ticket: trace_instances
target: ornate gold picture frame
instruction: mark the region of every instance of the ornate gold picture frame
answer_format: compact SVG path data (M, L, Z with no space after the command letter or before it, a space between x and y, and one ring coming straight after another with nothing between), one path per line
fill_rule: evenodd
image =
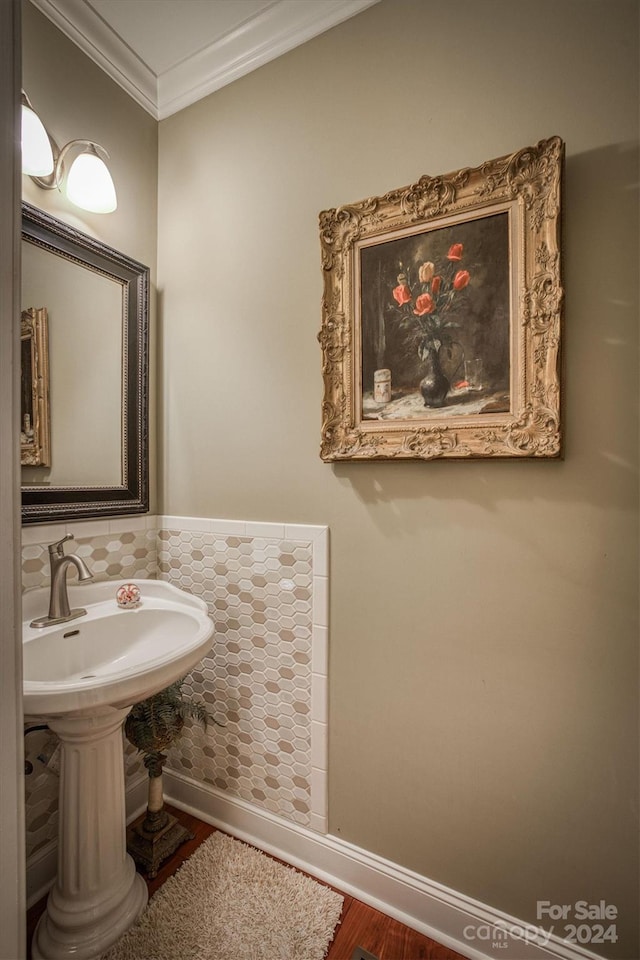
M21 465L32 466L50 466L49 356L48 351L48 319L47 308L26 308L21 315L21 415L20 431L21 439Z
M561 306L562 302L560 232L561 182L564 147L560 138L554 137L504 157L438 177L423 176L413 185L319 214L324 282L321 331L324 389L321 453L322 460L473 458L558 458L561 454L560 391Z

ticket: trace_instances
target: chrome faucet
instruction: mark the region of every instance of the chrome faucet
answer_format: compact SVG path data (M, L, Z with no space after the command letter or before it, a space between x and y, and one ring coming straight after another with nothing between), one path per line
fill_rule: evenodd
M66 541L73 539L73 534L69 534L60 540L48 546L51 578L49 611L48 616L39 618L31 622L30 626L40 628L75 619L86 614L86 609L82 608L70 609L67 585L67 573L70 565L76 566L79 581L91 581L93 577L82 558L74 554L64 555L64 545Z

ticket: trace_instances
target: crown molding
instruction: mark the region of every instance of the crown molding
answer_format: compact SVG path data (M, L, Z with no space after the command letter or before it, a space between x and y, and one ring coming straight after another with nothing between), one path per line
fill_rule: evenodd
M307 0L303 3L293 0L276 0L268 8L184 61L157 77L85 0L30 0L34 5L141 106L157 120L164 119L375 4L380 0Z
M160 76L158 104L160 119L164 119L241 77L377 3L380 0L307 0L303 4L293 0L278 0L264 11L195 55Z

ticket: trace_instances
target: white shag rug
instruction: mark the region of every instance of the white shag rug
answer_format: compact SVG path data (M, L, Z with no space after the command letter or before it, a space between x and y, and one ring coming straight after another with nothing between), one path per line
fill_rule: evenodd
M343 897L325 886L243 843L216 831L202 844L173 877L169 878L156 893L135 925L103 956L102 960L259 960L323 960L342 910Z

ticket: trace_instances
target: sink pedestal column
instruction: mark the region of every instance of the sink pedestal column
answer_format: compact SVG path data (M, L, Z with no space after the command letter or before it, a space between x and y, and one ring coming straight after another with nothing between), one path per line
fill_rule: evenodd
M130 708L121 709L106 707L96 713L50 718L48 724L61 740L61 757L57 878L48 898L47 907L34 933L32 949L34 960L92 960L108 949L136 921L147 901L147 887L126 850L126 826L122 726Z

